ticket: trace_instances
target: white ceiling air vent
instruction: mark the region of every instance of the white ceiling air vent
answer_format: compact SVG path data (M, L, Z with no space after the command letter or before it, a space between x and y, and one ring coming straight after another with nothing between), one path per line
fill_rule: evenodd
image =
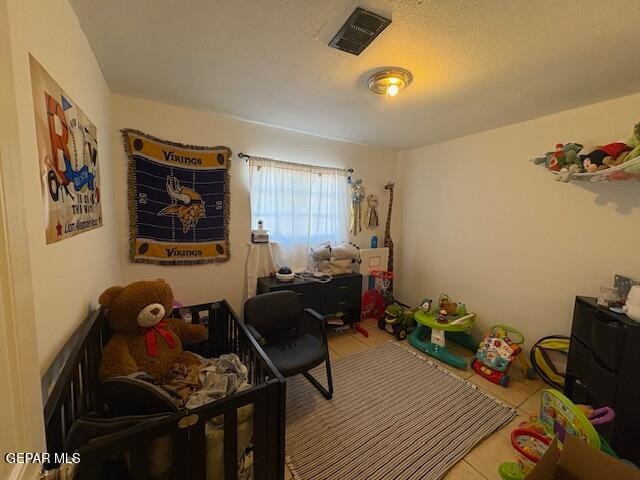
M392 21L358 6L353 12L345 23L329 43L329 46L358 56Z

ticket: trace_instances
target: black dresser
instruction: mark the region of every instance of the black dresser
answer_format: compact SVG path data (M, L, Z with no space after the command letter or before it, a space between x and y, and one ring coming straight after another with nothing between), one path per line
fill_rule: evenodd
M623 314L618 314L597 305L595 298L585 297L576 297L565 385L565 393L574 403L589 404L595 407L610 406L616 411L616 418L612 426L604 428L601 432L620 456L640 465L640 324L634 322Z
M300 298L304 308L312 308L326 317L332 316L339 312L343 313L342 319L347 323L351 323L360 319L361 296L362 286L362 277L358 272L334 276L332 280L326 283L321 283L316 281L297 278L290 282L281 282L274 277L262 277L258 279L257 294L275 291L288 290L294 291Z

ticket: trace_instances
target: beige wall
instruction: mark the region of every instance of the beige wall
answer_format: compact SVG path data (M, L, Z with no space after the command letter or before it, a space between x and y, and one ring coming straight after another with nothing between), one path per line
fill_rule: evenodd
M405 301L414 303L424 296L437 297L443 290L478 313L478 335L488 326L498 323L510 324L522 330L530 342L553 333L567 334L570 329L574 296L579 295L598 295L599 287L611 285L615 272L640 278L640 189L638 184L563 184L554 182L550 174L529 163L529 159L552 148L556 142L578 141L587 147L629 137L635 122L640 121L640 94L637 94L401 153L399 173L403 183L404 218L402 238L403 262L398 266L399 290Z
M33 355L44 371L78 325L95 305L95 299L104 288L120 281L120 265L117 260L116 211L113 193L113 157L111 149L111 103L110 91L74 13L66 0L9 0L8 4L10 35L19 135L19 156L7 160L21 163L22 175L23 207L28 237L38 348L33 348ZM76 236L58 243L45 245L44 222L29 66L30 52L83 110L97 127L103 204L103 227Z
M112 135L117 191L115 203L118 209L119 227L119 253L125 282L148 278L164 278L170 282L178 299L183 303L190 304L225 298L239 311L243 299L245 288L245 266L250 226L250 214L247 164L235 155L240 152L294 162L332 166L355 169L354 178L362 178L368 193L377 193L381 199L381 226L376 232L382 241L388 199L383 185L394 178L397 156L395 151L329 140L251 123L212 113L192 110L127 96L113 95L113 124ZM128 263L128 220L126 208L126 174L127 162L118 130L126 127L138 129L161 138L189 144L229 146L234 153L231 171L231 219L230 226L231 260L225 263L184 267L173 267ZM368 246L373 231L365 230L355 239L359 245ZM395 232L399 237L400 214L394 208Z

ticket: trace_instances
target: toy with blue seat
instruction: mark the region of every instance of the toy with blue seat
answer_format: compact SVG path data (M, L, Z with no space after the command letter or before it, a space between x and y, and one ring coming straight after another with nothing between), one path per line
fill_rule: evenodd
M476 314L467 312L465 305L452 303L447 295L441 294L438 312L433 312L429 304L426 309L424 305L413 315L418 325L409 337L410 344L415 348L447 364L459 369L467 369L467 358L455 353L446 346L446 339L452 340L474 352L477 348L477 342L473 340L470 331L474 324Z

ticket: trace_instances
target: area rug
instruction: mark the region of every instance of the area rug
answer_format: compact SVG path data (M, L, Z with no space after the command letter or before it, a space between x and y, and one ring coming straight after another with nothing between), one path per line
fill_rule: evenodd
M332 363L335 393L332 400L327 401L301 376L290 378L287 385L286 461L296 480L379 480L440 479L477 444L516 416L515 410L491 397L471 383L454 375L405 345L389 342L378 347ZM324 366L315 369L313 373L324 383Z

